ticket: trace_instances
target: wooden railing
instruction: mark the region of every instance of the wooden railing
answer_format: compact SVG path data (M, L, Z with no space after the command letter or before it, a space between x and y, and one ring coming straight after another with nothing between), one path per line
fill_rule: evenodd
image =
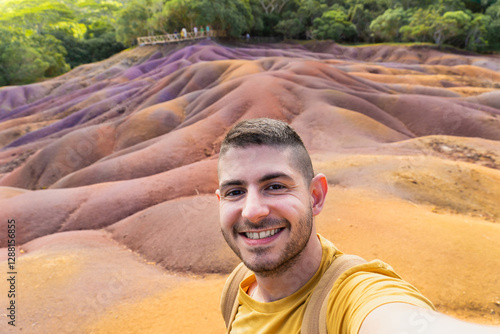
M196 34L193 32L187 32L187 36L181 37L181 33L173 34L169 34L153 36L139 37L137 39L139 46L161 44L185 41L199 39L215 37L226 37L226 31L210 31L208 32L197 32Z

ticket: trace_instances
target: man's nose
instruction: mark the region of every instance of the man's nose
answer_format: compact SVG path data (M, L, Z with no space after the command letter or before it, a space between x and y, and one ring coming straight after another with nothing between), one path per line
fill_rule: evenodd
M257 191L248 190L247 194L245 198L244 206L242 212L242 217L254 223L258 222L269 214L269 208L261 194Z

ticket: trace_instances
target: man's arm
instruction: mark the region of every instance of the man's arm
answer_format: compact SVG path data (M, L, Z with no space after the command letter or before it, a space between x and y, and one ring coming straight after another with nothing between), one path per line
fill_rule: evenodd
M389 303L376 308L365 318L359 331L359 334L418 334L422 333L429 334L445 334L449 333L458 334L464 333L471 334L500 334L500 327L485 326L473 324L461 321L440 313L409 304L403 303Z

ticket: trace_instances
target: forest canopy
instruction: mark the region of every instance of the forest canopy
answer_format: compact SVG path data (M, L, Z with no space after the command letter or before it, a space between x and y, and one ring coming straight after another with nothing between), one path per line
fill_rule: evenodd
M116 41L116 16L124 4L113 0L2 0L0 4L0 86L30 83L42 78L60 75L81 64L102 60L124 49L124 45Z
M477 52L494 52L500 50L500 0L380 0L157 0L0 0L0 86L30 83L48 77L57 76L81 64L102 60L136 43L137 37L170 33L185 28L190 32L196 26L208 25L214 30L224 30L228 36L237 37L248 33L252 36L276 37L280 38L333 40L340 43L358 44L388 42L423 42L451 46Z

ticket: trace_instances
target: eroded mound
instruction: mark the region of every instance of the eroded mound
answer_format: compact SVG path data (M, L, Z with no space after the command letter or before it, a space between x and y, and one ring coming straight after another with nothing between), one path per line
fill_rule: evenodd
M218 226L218 204L214 195L200 195L192 197L185 197L162 203L144 210L121 221L107 228L111 233L114 239L169 270L183 272L187 271L199 273L211 273L230 272L240 261L226 245ZM146 244L143 240L148 240Z

